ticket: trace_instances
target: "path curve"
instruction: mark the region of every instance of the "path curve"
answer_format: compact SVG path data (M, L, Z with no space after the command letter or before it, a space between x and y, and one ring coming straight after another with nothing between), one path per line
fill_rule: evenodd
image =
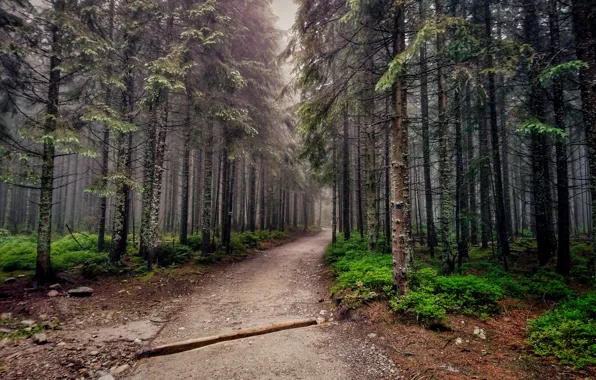
M311 317L315 318L323 314L329 319L335 318L328 302L328 291L325 286L324 250L332 235L328 229L315 236L302 238L290 243L261 253L254 258L228 266L203 278L199 291L187 300L187 304L171 322L167 323L155 340L154 345L204 337ZM179 354L143 360L131 375L131 379L145 380L150 379L316 379L320 380L351 379L386 379L397 378L397 370L381 349L367 340L350 335L344 327L333 326L296 329L223 343Z

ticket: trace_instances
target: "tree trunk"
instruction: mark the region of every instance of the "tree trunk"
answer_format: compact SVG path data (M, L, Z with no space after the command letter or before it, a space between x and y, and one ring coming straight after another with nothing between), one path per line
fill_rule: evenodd
M343 221L343 231L345 240L349 240L351 231L350 220L350 197L351 193L350 188L350 157L349 134L349 122L347 105L345 106L343 112L343 190L342 194L343 206L343 211L342 215Z
M557 195L557 212L558 240L557 273L567 277L570 273L570 215L569 184L567 158L567 143L564 139L558 138L556 144ZM551 46L551 52L553 59L552 64L557 65L561 63L559 56L560 44L560 39L558 13L557 4L556 0L549 0L549 19ZM565 124L564 95L562 83L559 78L554 78L553 83L553 106L556 126L565 133Z
M500 136L499 126L497 120L497 110L495 78L494 72L490 71L488 74L488 98L490 118L490 126L492 141L493 167L494 173L494 188L495 202L496 226L500 247L501 255L505 270L508 270L507 261L507 257L509 254L509 245L504 197L503 192L501 157L499 140ZM491 42L491 13L489 0L484 0L485 16L485 32L487 40ZM493 65L493 58L491 53L486 55L485 69L492 69Z
M539 264L542 266L547 264L553 256L556 245L554 234L552 214L552 199L550 187L550 175L548 147L548 136L534 130L531 133L532 174L535 215L535 222ZM530 68L529 75L530 87L529 100L530 114L536 119L544 122L544 92L539 82L538 78L543 69L540 60L536 59ZM538 18L535 0L531 0L525 7L524 26L525 41L537 47L538 29Z
M591 194L591 214L592 226L596 225L596 5L594 1L590 0L572 0L572 12L574 27L574 33L577 43L577 57L586 63L588 67L580 71L580 75L582 107L588 154L589 177ZM596 268L596 234L592 234L592 246L593 256L591 264Z
M361 144L362 136L361 129L360 116L358 116L357 125L357 189L357 206L358 230L361 237L364 237L364 223L362 191L362 167Z
M163 105L164 109L161 115L163 117L158 121L155 157L155 166L152 187L152 198L150 204L149 230L148 234L150 239L146 242L149 255L148 265L148 269L151 270L153 265L156 261L156 251L158 236L158 223L160 207L163 174L165 169L164 167L166 144L167 130L167 126L169 114L169 101L166 94Z
M187 105L185 123L185 131L183 152L182 175L181 213L180 218L180 234L179 236L180 244L187 245L188 243L188 223L190 199L190 157L191 151L190 147L191 125L191 97L189 93L187 96Z
M439 62L437 68L438 104L438 114L439 120L438 125L439 155L439 175L440 191L441 213L439 239L441 244L442 264L443 273L448 274L452 273L454 268L454 263L452 259L452 250L450 238L452 215L451 172L448 148L447 98L446 80L443 71L442 62ZM444 53L445 37L438 34L436 43L439 56ZM436 0L436 6L437 14L442 15L442 7L441 0Z
M211 238L211 221L212 199L213 151L212 153L213 145L213 120L211 115L208 120L208 124L205 130L206 135L205 140L205 167L203 193L202 237L202 255L207 257L211 252L210 240Z
M51 263L50 252L52 220L52 206L54 171L55 147L53 138L43 138L42 168L40 180L40 192L38 234L35 281L42 283L53 281L54 275ZM61 71L58 69L61 63L60 54L60 31L58 26L53 24L49 27L52 37L51 46L52 50L50 60L49 73L48 94L44 127L44 135L49 136L53 135L58 126ZM63 1L55 1L53 5L53 12L61 12L63 5Z
M430 132L429 119L428 75L426 43L423 43L420 49L420 84L422 131L423 157L426 212L427 242L429 248L430 256L434 257L435 251L434 249L437 243L436 236L433 212L433 200L431 176ZM419 0L419 13L424 20L425 8L425 0Z
M104 128L102 147L102 155L101 178L100 183L104 191L106 190L108 183L107 179L109 170L109 149L110 131L107 125ZM108 199L106 195L100 196L99 215L98 239L97 248L98 251L103 251L105 247L106 217L107 209L107 203ZM114 22L115 0L110 0L109 3L108 28L108 36L110 41L113 41ZM112 88L111 84L106 86L105 103L109 108L112 104ZM108 59L107 76L109 78L112 74L112 70L111 59Z
M392 202L392 239L393 273L394 283L399 296L408 292L408 274L412 259L411 234L411 222L409 198L408 136L407 117L407 93L404 79L401 74L397 79L393 89L393 98L395 102L395 115L391 138ZM395 24L395 54L401 54L405 49L405 8L404 3L398 3Z

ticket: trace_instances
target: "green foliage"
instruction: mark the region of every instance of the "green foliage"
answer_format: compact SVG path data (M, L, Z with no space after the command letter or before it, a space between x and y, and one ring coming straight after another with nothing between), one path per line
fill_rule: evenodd
M545 299L556 300L562 299L571 296L572 292L568 288L564 277L552 271L541 270L535 274L528 280L524 279L527 284L528 291L529 293Z
M97 235L92 235L74 234L80 245L74 240L72 236L67 236L52 243L51 246L51 256L53 268L58 271L62 271L86 264L100 264L107 261L107 255L103 253L99 253L94 250L97 244ZM22 270L27 271L34 270L35 266L37 243L36 237L32 236L20 236L14 236L4 237L0 239L0 270L6 272Z
M193 251L190 247L182 245L175 245L168 243L164 243L158 245L155 250L157 259L158 266L165 267L185 263L191 260L193 255Z
M587 69L588 65L584 61L578 60L568 62L564 63L554 66L550 67L543 72L538 78L542 86L547 87L554 79L563 77L571 73L576 73L583 69Z
M259 230L254 232L248 231L241 233L232 233L230 239L231 241L232 251L237 252L241 252L247 249L256 248L263 242L267 240L277 240L286 239L291 236L287 233L279 231ZM202 247L202 235L193 235L188 238L188 246L195 252L201 251ZM220 240L216 238L215 245L218 247L222 246Z
M393 293L392 288L393 284L392 271L392 256L385 254L374 254L369 252L366 239L354 235L350 240L346 241L340 236L335 247L330 245L327 249L326 258L334 271L338 282L332 291L337 292L343 292L346 296L343 303L350 307L356 306L360 303L381 294L389 296Z
M386 91L394 84L398 76L402 74L405 65L419 50L424 43L446 33L449 28L465 26L465 20L457 17L443 17L426 22L420 29L414 39L403 52L397 55L389 64L388 68L379 81L376 86L376 91Z
M593 292L583 297L567 301L552 311L546 313L542 316L529 322L528 330L528 341L537 355L554 355L567 364L573 364L578 366L589 365L596 365L596 293Z
M557 140L564 140L568 137L564 130L559 128L548 125L536 119L532 119L522 124L517 130L518 133L527 134L536 133L540 135L546 135L551 137Z
M413 274L410 284L411 291L405 295L391 299L392 309L397 312L408 313L414 315L418 321L424 324L441 323L447 313L453 313L477 315L489 315L498 312L498 301L505 297L505 293L499 285L493 284L489 280L471 275L465 276L455 276L449 277L439 276L436 270L429 268L424 268Z

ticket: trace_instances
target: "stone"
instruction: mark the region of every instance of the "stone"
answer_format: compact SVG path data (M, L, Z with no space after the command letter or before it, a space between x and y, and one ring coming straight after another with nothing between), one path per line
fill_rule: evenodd
M130 368L130 365L126 364L117 367L110 370L110 375L115 376L122 374Z
M50 286L49 289L56 290L58 290L62 288L60 284L54 284Z
M481 339L486 340L486 335L485 330L478 327L474 327L474 335Z
M35 325L37 323L33 320L23 320L22 319L21 324L27 327L31 327Z
M39 334L34 334L32 337L33 342L40 345L48 343L47 335L43 333L37 333Z
M322 299L321 297L318 301L319 303L323 303L324 301L323 297Z
M100 353L97 351L91 351L90 354L92 356L96 356Z
M370 333L369 335L368 333L368 338L371 339L373 339L377 337L377 334L375 333Z
M7 278L4 282L4 283L8 284L16 282L16 278L14 277L9 277L11 278Z
M316 319L316 323L319 324L323 324L325 322L325 318L321 317L317 317Z
M458 337L455 342L456 346L457 344L458 346L463 344L464 343L462 338L460 338Z
M104 375L98 378L98 380L115 380L115 379L111 374L107 374L105 375Z
M26 276L22 274L20 275L19 275L16 277L20 279L21 278L25 278Z
M321 310L319 314L322 315L326 315L327 314L327 310Z
M12 313L1 313L0 315L0 319L4 320L8 320L12 318Z
M80 288L75 288L68 291L68 295L75 297L87 297L92 296L92 295L94 291L92 288L88 287L78 287Z
M59 296L60 293L56 290L50 290L47 294L48 297L55 297Z

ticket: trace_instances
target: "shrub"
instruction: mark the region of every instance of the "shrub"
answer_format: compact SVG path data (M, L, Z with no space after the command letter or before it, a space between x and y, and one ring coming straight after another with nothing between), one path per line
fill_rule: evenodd
M504 293L500 286L491 283L486 279L470 275L466 276L454 276L450 277L438 276L436 270L429 268L424 268L412 275L410 283L411 291L404 296L398 297L391 300L392 309L397 312L412 313L422 324L441 322L447 313L456 313L477 315L492 314L498 311L498 301L504 297Z
M424 325L440 323L444 320L446 314L446 310L441 304L437 296L429 292L422 290L417 290L411 291L405 296L400 298L393 298L390 302L393 311L400 313L411 313L416 317L417 321Z
M447 311L465 314L472 314L477 315L483 312L488 313L494 313L498 311L497 301L503 298L504 294L501 288L497 285L489 283L486 279L470 275L467 276L460 276L446 277L440 276L436 278L436 283L435 294L440 294L444 295L442 300Z
M334 289L335 291L348 290L362 290L365 292L382 292L386 287L391 288L393 284L392 271L392 256L383 254L375 254L368 252L366 240L357 236L347 241L340 237L335 247L329 246L326 253L326 258L335 272L337 279L337 285Z
M188 247L190 247L193 251L197 252L202 250L202 235L193 235L188 237Z
M191 260L193 255L193 251L190 247L182 245L173 245L169 243L159 244L156 248L156 256L158 265L162 267L185 263Z
M529 293L546 299L557 300L568 297L573 294L567 287L564 277L554 272L542 270L533 275L531 279L527 283L528 291Z
M540 317L529 322L528 329L528 341L537 355L554 355L567 364L574 364L578 366L589 365L596 365L596 293L593 292L583 297L567 301L554 310L546 313Z
M348 258L344 258L340 260L332 266L339 272L337 281L339 289L354 289L360 287L373 291L380 291L387 286L391 287L393 283L392 272L392 259L391 255L364 255L360 257L352 256Z

